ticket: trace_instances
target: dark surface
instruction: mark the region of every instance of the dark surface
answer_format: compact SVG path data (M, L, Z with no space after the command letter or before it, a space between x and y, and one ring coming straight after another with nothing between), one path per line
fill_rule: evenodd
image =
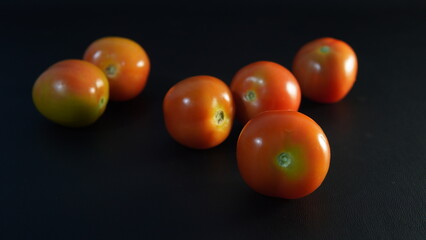
M420 2L400 5L393 3L386 7L364 1L367 5L342 6L321 5L279 5L189 6L176 4L167 6L84 5L50 6L2 6L0 10L1 30L0 46L1 84L0 239L155 239L170 238L221 239L418 239L426 238L426 99L425 95L426 67L426 8ZM332 152L330 171L321 187L311 195L298 200L284 200L261 196L248 188L239 175L235 157L235 145L241 126L236 124L229 138L218 147L203 151L188 149L174 142L168 135L163 123L161 106L164 93L176 82L186 77L201 74L213 75L229 83L234 73L243 66L256 60L272 60L289 67L298 48L306 42L322 36L331 36L345 40L355 49L359 60L359 74L354 88L342 102L329 105L317 104L303 100L300 110L317 121L328 136ZM57 61L68 58L81 58L85 49L93 40L108 35L117 35L131 38L142 44L151 58L152 70L147 87L139 97L129 102L109 104L106 112L93 126L81 129L71 129L58 126L46 120L36 111L31 99L32 84L41 72Z

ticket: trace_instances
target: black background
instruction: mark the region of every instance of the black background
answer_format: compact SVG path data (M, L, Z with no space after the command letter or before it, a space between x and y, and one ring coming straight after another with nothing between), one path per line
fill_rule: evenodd
M223 239L426 239L426 98L424 94L426 75L426 4L422 1L359 1L352 3L329 0L306 2L255 1L225 2L184 2L130 3L125 1L85 4L81 1L30 3L6 1L0 6L1 125L0 178L0 239L161 239L166 238ZM332 154L330 170L321 187L311 195L298 200L286 200L261 196L247 187L238 173L235 156L235 145L242 126L236 123L230 136L222 145L209 150L191 150L176 143L168 136L163 121L161 106L164 94L176 82L190 76L202 74L213 75L229 83L237 70L247 64L259 60L275 61L289 68L296 51L306 42L324 36L339 38L349 43L358 54L359 72L355 86L344 100L335 104L317 104L303 99L300 111L312 117L324 130L330 142ZM110 102L104 115L92 126L80 129L70 129L55 125L42 117L31 103L31 87L40 73L58 60L81 57L86 47L95 39L110 35L124 36L135 40L143 46L151 58L152 69L147 87L136 99L121 103Z

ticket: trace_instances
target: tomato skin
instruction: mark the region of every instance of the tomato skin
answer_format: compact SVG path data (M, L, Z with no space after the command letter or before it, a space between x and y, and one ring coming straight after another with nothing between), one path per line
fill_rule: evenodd
M272 110L288 110L297 111L300 105L301 99L301 93L299 85L293 74L284 67L276 63L268 61L258 61L248 65L239 70L233 78L231 84L231 88L236 104L237 116L242 123L245 123L252 118L263 111Z
M216 146L224 141L228 136L232 126L234 114L234 109L232 95L227 85L223 82L215 77L202 75L187 78L179 82L171 88L164 97L163 106L164 119L166 127L170 135L178 142L187 147L198 149L206 149Z
M84 55L84 60L91 62L99 67L107 75L110 85L110 94L111 100L118 101L125 101L136 97L145 87L148 77L150 69L150 62L147 54L145 51L139 44L132 40L120 37L106 37L94 41L87 49Z
M96 121L103 113L106 107L109 96L109 84L107 78L99 68L88 62L80 60L63 60L51 66L39 76L34 84L32 92L33 102L40 113L50 120L61 125L71 127L80 127L89 125Z
M303 96L315 101L323 103L334 103L343 99L349 92L355 83L358 67L357 57L353 49L346 42L332 38L320 38L305 44L297 53L293 62L293 72L299 82Z
M237 155L238 167L241 175L244 180L253 190L264 195L289 199L301 198L311 193L319 187L323 181L328 171L330 162L330 150L327 138L321 128L309 117L301 113L293 111L268 111L260 114L248 122L241 132L237 144Z

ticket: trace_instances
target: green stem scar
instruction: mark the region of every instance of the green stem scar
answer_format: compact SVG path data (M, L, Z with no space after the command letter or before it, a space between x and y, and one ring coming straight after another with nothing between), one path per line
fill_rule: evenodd
M246 91L248 92L243 96L244 100L251 102L255 100L256 96L255 92L252 90L248 90L250 91Z
M285 152L283 152L279 154L276 159L279 166L286 168L292 163L292 158L290 154Z
M217 125L221 125L224 121L225 119L225 115L223 110L219 110L217 111L216 112L214 118Z
M99 101L99 105L98 103L99 107L100 108L104 105L105 101L105 98L103 97L102 96L100 100Z
M330 47L328 46L323 46L320 48L320 52L325 53L329 53L330 51Z
M115 77L117 73L117 67L114 65L108 65L105 69L105 74L109 77Z

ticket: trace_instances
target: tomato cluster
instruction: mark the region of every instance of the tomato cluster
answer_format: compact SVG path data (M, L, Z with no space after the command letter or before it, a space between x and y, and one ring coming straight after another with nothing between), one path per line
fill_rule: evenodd
M129 39L120 37L106 37L97 40L88 47L84 55L84 60L64 60L53 65L40 75L33 87L32 95L34 104L41 114L52 121L65 126L72 127L80 127L89 125L96 121L103 113L107 105L109 99L119 101L123 101L131 99L137 96L145 87L150 69L150 61L144 49L137 43Z
M249 187L264 195L291 199L303 197L315 191L325 179L330 163L330 148L326 135L318 124L312 119L298 111L303 96L317 102L332 103L342 100L348 93L355 82L357 71L357 58L352 48L344 42L333 38L321 38L308 43L299 50L294 59L292 72L280 64L268 61L255 62L241 68L234 76L229 86L221 80L212 76L203 75L186 78L170 88L163 100L163 112L166 129L174 140L189 148L204 149L215 147L224 141L230 133L235 116L245 125L240 134L236 146L236 156L240 174ZM76 127L90 125L103 114L109 98L121 102L136 97L145 87L150 68L150 62L144 49L134 41L118 37L106 37L93 42L87 49L84 55L84 60L66 60L55 64L46 70L36 81L33 88L33 101L38 110L47 118L62 125Z

